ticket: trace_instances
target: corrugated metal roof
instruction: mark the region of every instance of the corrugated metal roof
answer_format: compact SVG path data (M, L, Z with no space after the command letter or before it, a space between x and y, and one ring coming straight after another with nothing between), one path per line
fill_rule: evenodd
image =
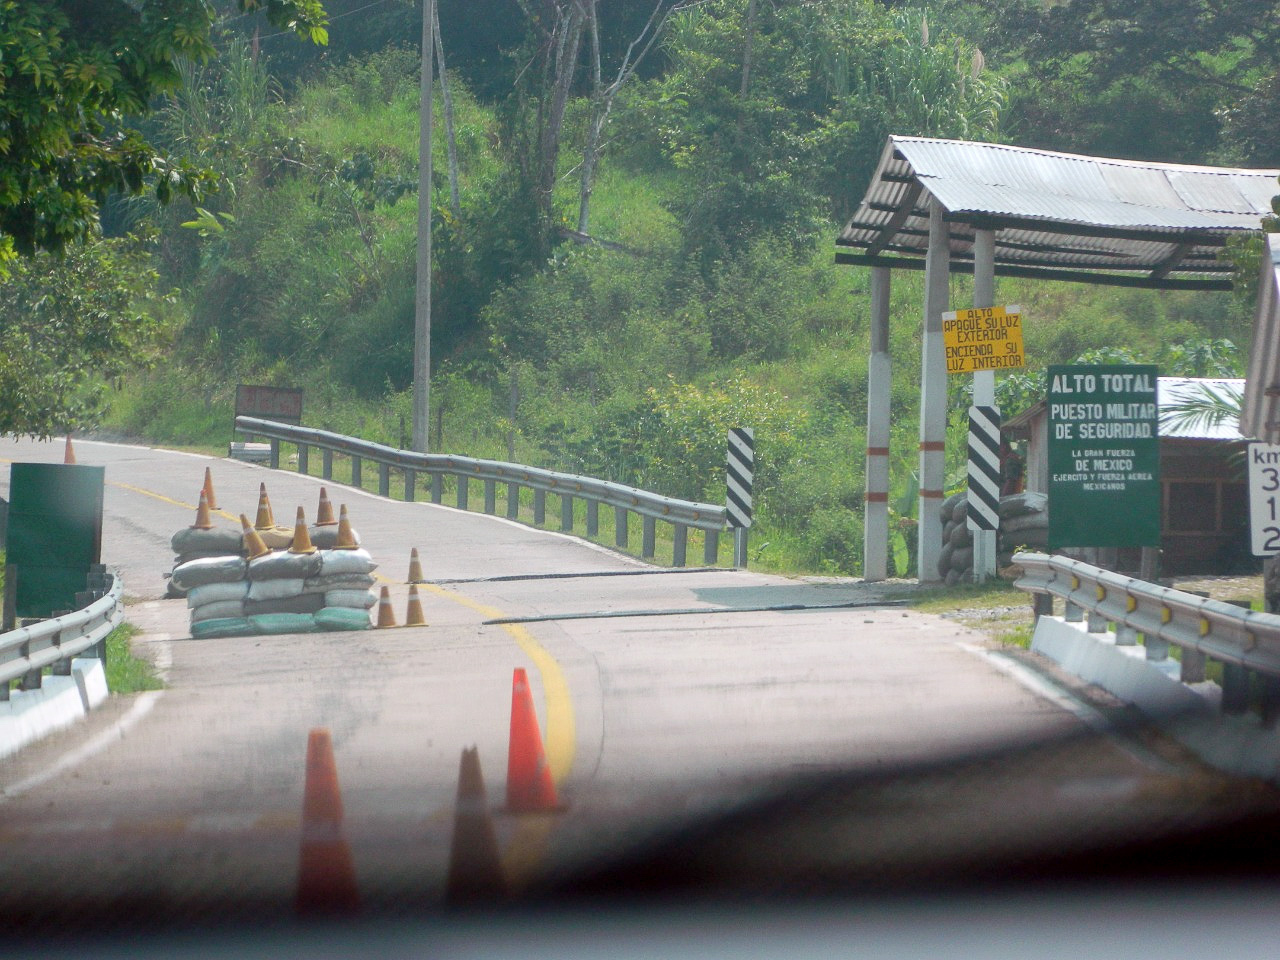
M1215 259L1228 234L1259 230L1261 217L1269 213L1279 171L1149 163L1066 154L999 144L893 136L889 137L873 180L858 210L836 242L843 247L863 248L861 254L838 254L841 261L882 263L917 268L927 249L929 199L940 203L950 224L951 255L956 269L971 261L974 227L995 230L997 272L1157 287L1227 288L1232 267ZM912 210L901 209L909 198Z
M1241 429L1245 433L1272 444L1280 443L1280 235L1269 234L1262 261L1258 289L1246 391L1241 419Z

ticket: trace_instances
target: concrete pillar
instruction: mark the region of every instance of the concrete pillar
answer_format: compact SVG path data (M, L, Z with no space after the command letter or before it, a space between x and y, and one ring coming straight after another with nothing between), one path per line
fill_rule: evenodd
M935 198L930 198L929 244L926 258L925 291L921 363L921 395L919 433L919 476L917 576L920 582L937 582L940 578L937 567L942 547L942 529L940 509L944 493L946 414L947 392L944 343L942 332L942 314L948 308L950 255L948 229L941 206Z
M990 230L976 230L974 242L974 306L979 308L994 306L994 232ZM995 576L997 567L997 531L973 531L974 552L973 569L975 582L982 582ZM995 371L977 371L972 374L973 380L973 404L981 406L995 406Z
M867 581L884 580L888 575L888 519L891 370L889 344L890 268L874 266L871 270L871 299L870 352L868 362L868 379L865 484L864 549L863 577ZM906 571L897 571L901 577Z

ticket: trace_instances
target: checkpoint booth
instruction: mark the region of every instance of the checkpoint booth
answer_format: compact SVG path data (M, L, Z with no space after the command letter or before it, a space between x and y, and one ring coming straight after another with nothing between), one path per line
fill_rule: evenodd
M943 314L955 308L994 307L996 275L1156 289L1227 290L1232 286L1232 264L1219 256L1231 236L1258 231L1276 193L1278 171L1142 162L1075 155L1007 145L890 135L864 199L837 238L836 262L871 267L867 430L864 577L873 581L887 577L890 416L889 295L893 269L925 271L919 382L917 573L920 582L935 582L942 547L947 387ZM950 273L972 273L975 303L950 305L948 281ZM994 370L974 374L974 404L994 404Z

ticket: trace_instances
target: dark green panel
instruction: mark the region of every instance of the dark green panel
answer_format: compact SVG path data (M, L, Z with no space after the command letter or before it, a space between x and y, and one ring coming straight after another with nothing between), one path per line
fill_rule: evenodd
M75 594L84 590L89 566L100 561L105 468L95 466L21 463L11 465L9 521L6 536L6 560L12 574L16 573L15 614L23 618L49 617L56 610L75 609Z
M1131 547L1160 545L1160 510L1161 502L1157 399L1157 368L1152 365L1067 365L1050 367L1048 399L1049 549L1068 547Z

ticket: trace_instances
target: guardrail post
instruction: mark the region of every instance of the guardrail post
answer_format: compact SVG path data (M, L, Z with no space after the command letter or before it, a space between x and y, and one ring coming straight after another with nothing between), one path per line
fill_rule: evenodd
M1053 611L1053 595L1046 593L1033 593L1031 597L1033 621L1037 621L1042 616L1051 616Z
M404 471L405 479L404 501L408 502L414 502L416 494L416 471L406 467Z
M438 504L442 503L443 497L443 474L439 473L433 473L431 477L431 499L432 503Z
M1261 720L1262 726L1270 730L1275 728L1277 719L1280 714L1280 677L1276 677L1260 674Z
M467 510L469 502L469 478L464 474L459 474L456 479L457 485L456 503L459 510Z
M1084 612L1083 608L1068 600L1064 600L1064 622L1077 623L1084 621Z
M333 451L325 447L322 451L322 476L324 480L332 480L333 458Z
M533 492L534 502L534 524L540 526L545 523L545 504L546 496L545 491L539 488L535 488Z
M1170 643L1148 634L1143 636L1146 656L1146 660L1153 662L1160 662L1168 659Z
M509 481L507 484L507 498L506 515L508 519L515 520L519 517L519 494L520 488L517 483Z
M1137 644L1137 632L1135 628L1123 624L1117 623L1115 633L1115 646L1133 646Z
M379 469L379 494L384 497L389 497L390 493L390 465L381 461L378 465Z
M1249 704L1249 671L1241 665L1223 662L1222 709L1223 713L1229 715L1239 715L1247 712Z
M620 506L614 506L615 522L615 545L621 548L626 548L628 545L629 526L628 521L628 511L624 508Z
M599 503L595 500L588 500L586 506L587 537L594 537L598 536L599 528Z
M651 559L655 556L656 550L656 519L650 516L644 516L642 530L642 558L647 559Z
M1086 617L1086 628L1089 633L1107 633L1109 622L1105 616L1094 611L1090 611Z
M718 561L718 554L719 530L705 530L704 551L704 563L707 565L715 565Z
M351 458L351 485L357 488L362 488L362 457L352 455Z
M270 449L269 460L269 464L272 469L279 469L280 463L280 442L276 439L272 438L269 445Z
M1180 680L1184 683L1199 683L1205 680L1207 657L1203 653L1187 648L1181 648Z
M687 541L688 527L684 524L676 523L673 527L673 567L686 567Z
M496 481L492 479L484 479L484 512L489 515L496 514Z
M305 475L309 474L309 447L304 443L299 442L297 445L298 473Z
M50 670L51 674L57 676L71 676L71 659L64 657L53 664ZM52 611L52 616L56 618L68 615L74 611L68 609ZM53 640L53 645L59 648L61 653L62 635L60 631ZM83 603L80 608L89 604ZM85 590L84 595L89 593Z
M560 528L561 532L572 532L574 526L573 505L573 497L566 493L561 495L561 517Z

